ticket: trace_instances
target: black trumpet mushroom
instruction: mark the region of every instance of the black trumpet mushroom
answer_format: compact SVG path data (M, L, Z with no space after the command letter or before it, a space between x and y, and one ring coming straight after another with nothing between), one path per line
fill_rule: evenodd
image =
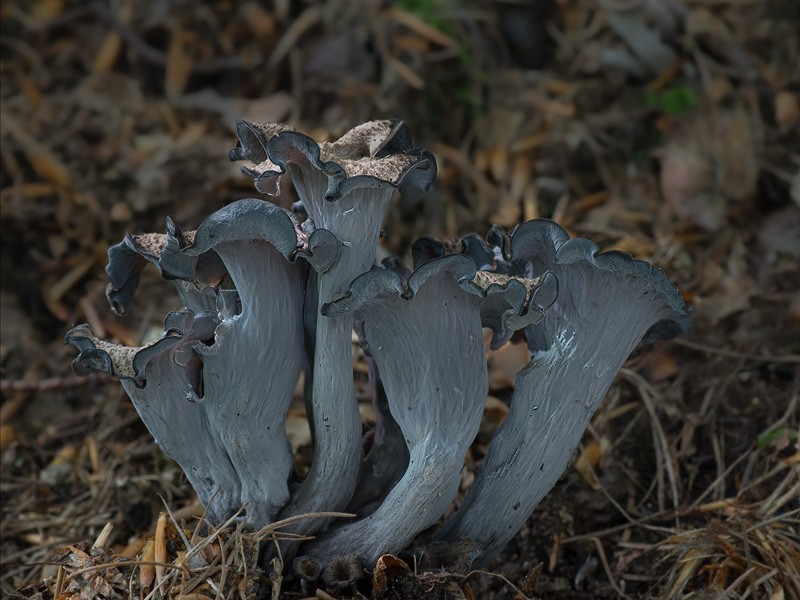
M628 356L641 341L647 343L670 338L689 329L692 318L678 290L662 270L619 251L599 253L596 245L587 239L571 239L561 227L551 221L537 220L520 225L501 245L510 247L510 254L497 265L499 270L524 274L553 273L559 282L558 296L540 321L524 328L532 360L518 373L510 412L493 439L480 470L462 505L437 533L437 540L475 539L483 550L475 564L484 564L512 538L563 472L589 421Z
M210 505L214 516L230 515L247 503L247 521L256 528L271 523L289 498L288 481L293 463L285 431L285 415L301 369L303 352L303 297L307 265L288 261L304 249L291 214L265 202L256 199L238 201L214 213L194 232L174 237L149 236L150 245L145 246L135 237L129 247L136 251L148 250L148 259L157 258L163 273L185 277L178 285L190 316L194 305L206 308L212 297L216 308L174 324L175 312L165 322L165 338L138 351L93 340L84 328L74 329L66 341L84 346L77 360L85 366L101 366L113 374L130 375L126 390L162 449L182 466L191 482L196 472L203 482L195 487L201 502L209 502L219 486L220 492ZM206 258L212 249L219 262L218 272L229 277L236 289L215 289L197 282L198 265L213 262ZM133 263L129 273L136 270L136 254L111 252L110 272L124 272L124 262ZM203 455L213 448L222 456L211 459ZM155 350L174 344L170 352L155 354ZM171 245L171 239L180 239L182 243ZM96 348L85 348L90 340Z
M489 321L504 330L508 319L500 307L505 304L509 313L522 312L525 298L547 296L539 292L553 283L553 277L525 281L507 276L500 285L493 276L476 270L475 262L463 255L450 255L428 261L404 280L402 274L389 269L375 269L355 279L346 295L322 307L322 314L329 317L359 312L364 320L365 353L375 360L394 420L398 423L410 454L407 471L373 514L357 522L345 525L309 544L309 553L323 559L337 551L353 552L373 564L381 555L406 547L417 533L437 522L457 493L465 452L476 434L489 388L482 339L482 306L491 306ZM542 317L544 308L532 304L521 319L537 323Z
M332 589L350 589L382 555L411 549L419 533L439 523L457 493L465 454L477 432L488 391L483 331L491 329L493 350L508 342L515 331L524 331L532 360L518 375L509 415L491 443L475 482L460 507L437 530L429 547L438 556L456 556L459 570L487 562L515 534L563 471L588 422L628 355L640 343L673 337L688 329L692 318L678 291L661 269L618 252L601 253L589 240L573 239L554 222L539 220L522 224L510 235L494 226L486 241L474 234L447 243L424 237L412 246L413 270L394 257L375 265L381 226L394 190L413 201L429 189L437 171L432 154L413 147L406 126L397 120L361 124L334 142L320 143L284 124L237 123L238 143L229 157L251 162L242 170L254 178L257 191L278 196L282 175L289 171L300 200L290 211L262 199L238 200L212 214L194 231L182 231L169 219L165 234L130 235L109 250L107 295L113 311L123 315L134 298L142 269L151 263L176 287L185 309L167 314L163 336L136 349L98 340L85 324L71 329L65 340L80 349L75 364L117 376L161 449L178 462L198 496L217 521L240 510L250 529L308 513L353 509L359 516L350 520L296 519L289 531L311 539L281 545L286 565L300 551L294 569L308 591L323 582ZM297 478L285 429L286 413L301 372L315 455L304 480ZM354 327L365 354L379 419L369 454L363 456L361 420L354 385L352 343Z
M303 227L308 231L328 230L337 240L337 257L328 268L318 270L309 286L316 296L308 301L317 313L310 316L309 368L305 376L312 382L308 406L314 440L315 458L308 474L281 513L282 518L315 511L335 511L345 508L354 493L362 460L360 415L356 401L352 369L351 344L354 316L350 313L325 316L318 309L347 291L353 280L370 269L374 263L382 224L394 189L412 201L428 190L436 174L436 162L428 152L413 148L406 126L398 120L369 122L352 129L334 143L319 143L298 132L241 121L236 125L240 146L231 151L231 159L248 159L257 165L242 170L254 176L256 188L263 193L278 195L281 175L289 170L303 210L309 216ZM309 520L294 528L295 532L311 533L326 524L321 520Z

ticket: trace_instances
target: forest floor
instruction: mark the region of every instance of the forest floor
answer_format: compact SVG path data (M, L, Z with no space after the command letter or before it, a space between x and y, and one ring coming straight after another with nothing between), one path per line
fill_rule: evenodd
M129 232L163 231L167 215L186 230L223 205L257 193L228 157L236 119L289 122L319 140L333 139L359 122L395 116L407 121L416 145L434 152L440 171L433 190L419 206L392 205L381 244L401 257L420 234L447 238L546 217L605 249L623 250L666 270L695 314L690 334L633 352L584 435L578 457L503 553L484 571L467 574L417 573L398 562L386 563L358 591L374 598L800 598L800 132L800 3L777 0L549 0L538 2L432 0L293 2L247 2L11 0L0 3L2 167L1 352L2 596L29 598L91 598L146 597L153 567L137 563L148 539L166 549L163 561L180 564L182 520L191 531L201 510L177 465L160 453L116 380L71 373L75 351L61 341L69 327L87 321L99 336L133 345L161 329L161 314L179 307L155 271L145 271L133 310L123 319L110 313L104 296L106 249ZM182 569L148 597L303 597L295 577L256 565L253 536L229 527L217 532L222 550L206 571ZM491 388L481 432L467 455L468 473L475 473L513 392L513 374L526 359L522 345L488 354ZM300 469L309 453L301 401L288 414ZM321 588L316 597L342 596Z

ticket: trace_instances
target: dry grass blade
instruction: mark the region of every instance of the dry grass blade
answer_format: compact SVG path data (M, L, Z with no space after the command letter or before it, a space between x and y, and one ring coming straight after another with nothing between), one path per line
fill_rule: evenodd
M499 579L507 585L515 592L517 596L523 600L529 600L529 597L522 593L522 591L504 576L502 574L481 570L472 570L464 576L464 580L475 574L480 574Z
M653 403L654 398L657 398L657 393L652 387L642 376L626 368L620 369L620 375L628 379L637 387L650 417L657 443L657 448L660 452L662 457L658 465L659 472L663 467L667 473L671 490L671 496L676 515L679 513L680 498L677 485L677 478L673 467L678 462L672 454L671 448L664 430Z
M457 41L453 38L427 23L421 19L402 9L395 7L391 7L386 10L385 15L403 24L421 36L440 46L448 48L453 47L458 45Z
M321 512L319 513L311 513L290 517L266 526L253 534L254 540L261 541L280 532L281 529L308 518L354 518L356 514L335 512Z
M598 538L591 538L596 548L607 577L612 587L620 597L629 600L629 596L625 594L619 586L614 577L601 542Z
M303 11L303 12L294 22L285 33L278 44L273 51L269 59L267 67L274 68L280 63L293 47L295 47L304 33L316 24L322 16L321 7L315 6L311 6Z
M791 585L800 590L796 569L792 570L791 563L783 560L781 550L789 541L789 547L796 547L795 554L800 553L800 540L795 529L789 525L788 519L795 511L753 526L747 519L735 516L726 520L713 519L708 527L691 530L669 538L658 546L669 554L678 557L667 584L670 598L683 597L686 588L703 573L707 573L707 583L720 590L720 596L735 593L741 597L761 597L765 592L769 598L778 590ZM795 539L783 541L779 538L786 525Z
M672 342L699 351L722 356L752 361L758 361L793 364L800 364L800 355L770 356L760 356L751 354L747 354L714 347L690 340L679 338Z

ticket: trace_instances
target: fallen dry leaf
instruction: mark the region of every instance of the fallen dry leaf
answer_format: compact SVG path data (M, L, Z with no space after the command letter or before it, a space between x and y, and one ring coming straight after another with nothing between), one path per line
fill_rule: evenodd
M796 95L791 92L785 90L778 93L775 98L775 118L778 124L787 130L795 124L800 116L800 107Z
M689 119L667 144L662 158L660 183L662 192L675 214L689 224L713 231L718 230L724 223L731 199L743 203L749 201L754 196L759 170L759 161L756 153L757 145L748 114L741 108L731 111L704 112Z

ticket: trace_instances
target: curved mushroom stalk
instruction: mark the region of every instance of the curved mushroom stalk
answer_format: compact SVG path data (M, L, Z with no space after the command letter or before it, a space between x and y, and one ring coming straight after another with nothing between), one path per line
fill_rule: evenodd
M310 544L308 552L323 561L338 553L354 553L373 563L380 555L402 549L418 532L434 523L446 509L457 491L464 454L477 431L488 387L485 359L482 344L479 297L460 288L459 281L473 278L475 267L471 260L458 256L431 262L413 274L408 281L409 296L405 298L402 277L393 271L377 270L366 273L354 281L348 295L323 307L323 314L335 318L358 311L363 315L366 340L365 352L374 358L380 372L392 413L403 432L410 454L408 469L377 510L367 518L342 527Z
M446 509L457 491L464 455L477 430L488 390L487 370L482 342L482 306L487 299L504 299L513 307L519 288L525 298L525 287L520 280L507 281L505 286L485 282L472 260L463 255L439 257L418 268L404 285L401 274L388 270L374 270L355 279L347 295L323 307L323 315L332 316L357 311L364 317L365 353L374 358L383 382L392 415L402 431L410 453L407 470L377 510L369 517L337 529L309 545L309 552L322 560L336 552L353 552L373 563L380 555L401 550L421 531L436 522ZM546 285L543 279L530 285L537 290ZM529 313L538 315L531 320L541 320L541 312L535 308Z
M195 342L203 342L213 337L217 319L213 313L195 314L189 311L170 313L165 320L165 335L160 339L138 348L115 345L96 338L88 326L82 324L68 332L65 341L77 347L81 352L75 360L76 365L107 372L120 379L136 410L162 450L180 465L201 502L209 506L209 519L219 519L233 514L241 507L239 478L220 441L207 434L209 425L205 413L196 402L199 398L201 384L198 361L186 360L186 351Z
M461 281L460 285L478 296L481 325L493 330L492 348L498 348L508 340L513 332L541 319L544 311L552 304L557 294L557 282L553 273L545 273L543 277L538 279L518 277L478 270L473 272L472 278ZM394 486L406 470L408 462L408 450L405 436L390 412L390 403L386 397L374 358L366 355L368 373L373 386L374 402L378 419L375 438L372 448L365 461L358 487L359 492L350 505L350 510L356 510L363 515L372 512ZM413 273L393 256L384 261L385 268L396 271L405 280ZM362 346L366 345L363 316L356 319L356 329ZM440 242L423 238L422 243L442 246ZM464 245L457 242L452 245L455 252ZM429 256L420 262L424 263L430 260ZM486 260L481 260L482 265L487 266ZM435 256L446 255L443 251Z
M256 188L262 193L279 194L279 177L289 169L303 208L310 218L303 226L312 236L327 230L338 240L336 260L327 269L317 269L317 305L321 307L347 291L352 280L370 269L374 262L380 230L393 189L397 188L408 197L428 191L436 172L435 161L428 152L411 148L407 129L400 121L378 121L358 126L335 142L319 144L307 136L278 126L242 122L236 125L241 147L230 152L233 159L247 158L258 165L242 169L255 177ZM284 518L310 512L341 510L350 501L357 481L361 460L361 422L355 395L351 361L352 313L326 317L316 314L314 357L307 375L312 379L309 412L314 440L314 459L310 471L280 516ZM294 528L294 532L311 533L326 525L323 519L302 521Z
M327 232L307 236L291 213L259 199L240 200L212 214L196 231L183 234L169 222L167 235L130 236L112 252L108 270L112 278L109 297L125 309L145 261L155 262L165 278L174 278L187 305L206 307L214 300L214 312L202 312L195 319L180 318L173 312L164 324L170 335L152 347L130 350L93 341L95 348L86 348L79 360L88 366L104 368L119 376L135 375L135 386L125 385L140 414L164 451L180 463L204 503L221 486L218 515L231 514L246 504L248 526L257 528L270 523L289 500L288 482L293 463L285 429L285 416L299 374L303 353L303 296L307 270L305 263L294 263L296 256L305 256L309 263L323 270L333 261L333 237ZM168 359L150 361L153 350L174 342L178 334L183 336ZM209 284L221 282L223 276L230 276L237 290L217 290ZM127 372L114 367L115 355L132 357ZM67 341L85 343L86 335L75 329ZM214 449L211 458L195 447ZM185 423L193 425L190 433L176 426ZM203 323L202 335L185 333L198 330L197 323ZM113 358L92 358L101 350Z
M382 502L388 493L397 483L407 469L409 458L408 448L402 431L392 415L384 387L374 357L365 354L365 359L376 418L376 423L371 448L365 456L357 486L357 491L346 510L355 513L360 517L370 515ZM362 346L367 345L363 318L356 315L354 327Z
M550 269L559 280L559 296L540 322L525 329L532 356L531 362L518 374L509 415L495 436L474 483L462 505L435 536L440 540L456 541L467 536L479 542L484 549L477 562L483 566L516 534L538 503L558 480L590 419L626 359L639 342L670 338L690 328L691 316L675 286L661 270L621 252L597 253L598 247L586 239L571 239L555 222L531 221L519 227L510 239L511 262L504 266L516 269L532 268L534 274Z
M294 223L287 212L261 200L242 200L218 211L198 227L192 244L182 250L185 255L201 256L211 249L220 256L235 286L241 306L234 306L231 298L221 295L220 312L221 322L215 332L213 344L193 348L202 360L204 388L203 407L206 413L209 429L226 450L240 479L241 503L246 505L247 526L258 528L270 523L289 500L288 480L293 466L290 446L285 433L285 418L303 361L303 297L306 272L305 264L289 262L298 244Z

